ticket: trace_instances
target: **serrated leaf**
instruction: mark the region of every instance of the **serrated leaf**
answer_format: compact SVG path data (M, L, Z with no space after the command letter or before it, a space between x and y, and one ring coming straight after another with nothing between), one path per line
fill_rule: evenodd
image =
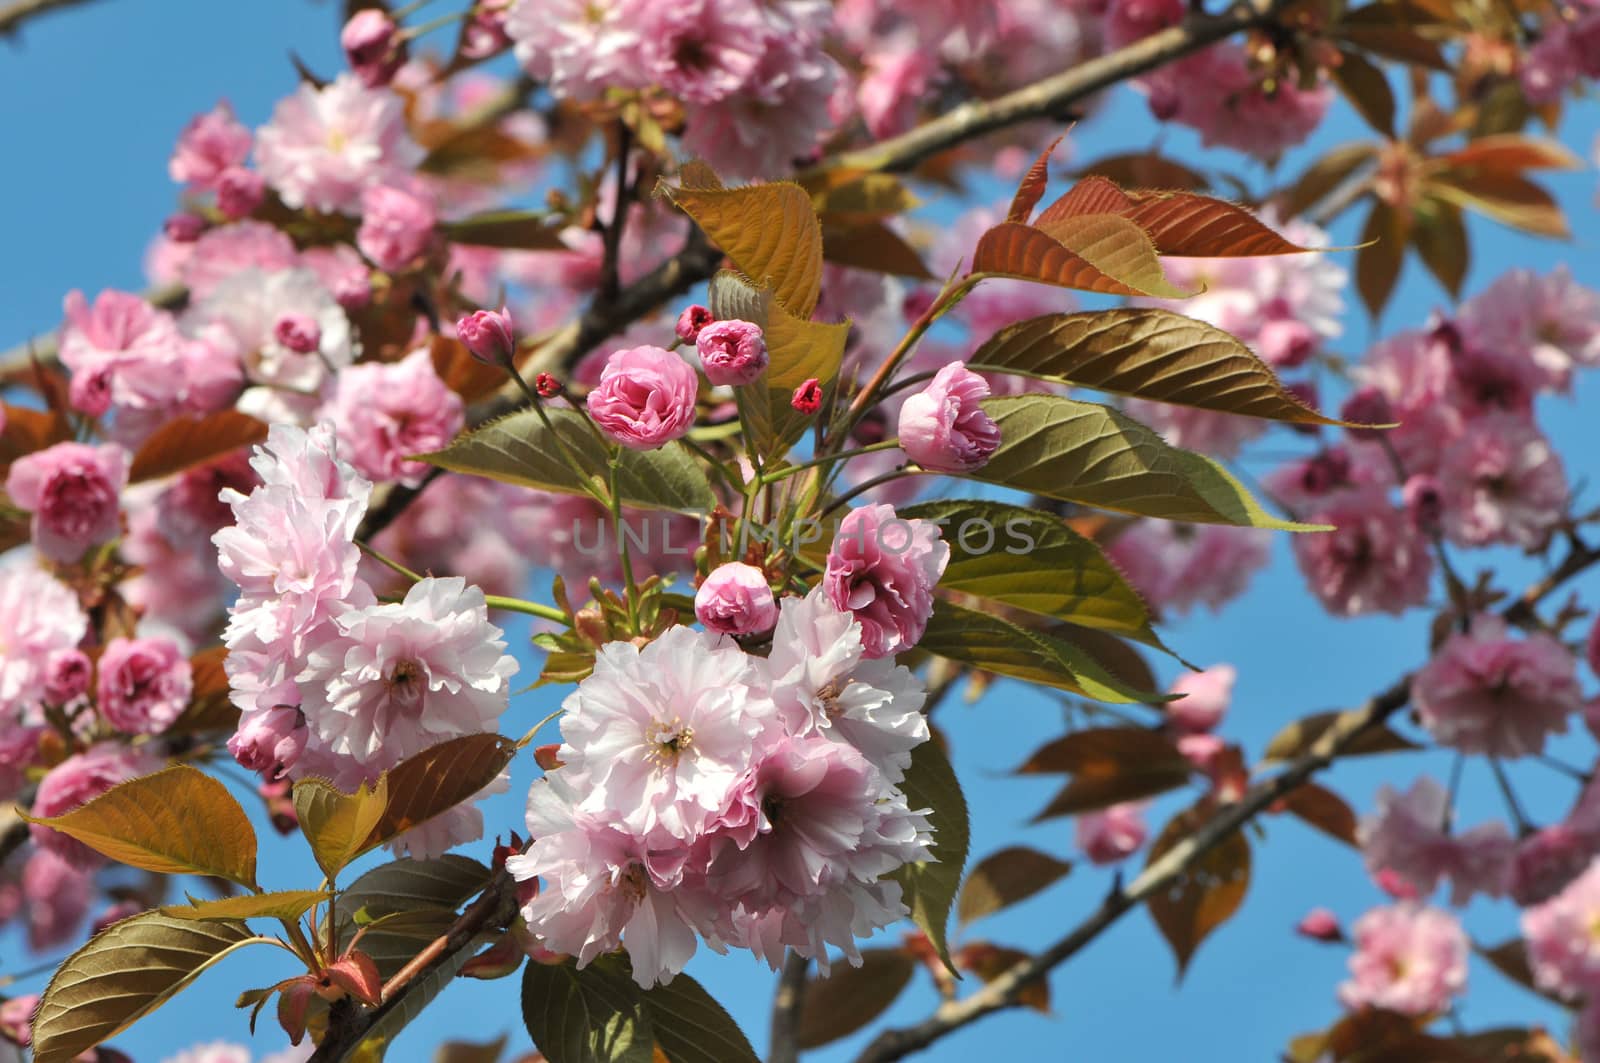
M477 734L459 737L435 745L402 761L386 773L389 798L380 817L356 855L376 847L472 798L495 780L517 750L514 741L496 734Z
M642 992L627 974L601 959L580 970L571 962L559 964L528 963L524 969L521 998L524 1022L533 1042L550 1063L650 1063L655 1034Z
M1284 521L1269 514L1233 475L1206 457L1169 446L1152 430L1109 407L1048 395L1026 395L986 399L982 406L1000 428L1001 444L986 465L972 474L973 478L1054 498L1109 510L1172 520L1301 531L1323 530L1319 527Z
M978 500L951 500L922 503L901 510L901 516L939 523L952 554L939 584L940 589L992 601L1042 616L1119 634L1159 645L1145 602L1094 542L1067 527L1057 518L1023 507Z
M917 969L916 961L901 949L870 948L861 950L862 966L834 964L826 977L815 976L809 979L801 1000L795 1034L796 1044L802 1049L809 1049L833 1042L863 1028L884 1012L903 991Z
M679 974L670 981L647 990L644 995L655 1032L657 1054L669 1063L760 1063L760 1059L733 1018L697 981L685 974Z
M489 868L474 860L453 853L429 860L400 859L363 873L342 891L335 906L334 921L339 947L347 946L362 921L373 928L361 938L361 949L371 955L385 977L391 976L418 953L420 924L415 920L403 926L388 922L392 916L428 913L434 921L435 936L454 922L456 911L482 891L490 876Z
M1351 712L1326 712L1311 715L1288 725L1271 739L1262 757L1267 760L1291 760L1309 753L1316 743L1335 723L1346 722L1354 718ZM1414 750L1420 747L1392 730L1386 725L1379 724L1365 729L1362 734L1341 752L1341 756L1350 756Z
M570 249L560 236L567 223L542 212L508 209L477 214L455 221L443 223L441 227L447 238L458 243L512 250L539 251L565 251Z
M1453 298L1458 298L1470 263L1470 250L1467 232L1459 209L1453 205L1436 199L1428 199L1419 205L1413 216L1411 242L1423 263Z
M1315 783L1304 783L1283 797L1284 808L1311 826L1336 839L1352 846L1357 846L1357 817L1348 804L1336 793Z
M181 416L166 422L140 444L132 459L129 470L129 482L135 483L167 476L204 464L240 448L265 441L269 426L253 417L232 409L200 416Z
M1425 185L1426 191L1435 197L1477 212L1513 228L1537 235L1565 239L1571 235L1561 208L1548 191L1517 173L1477 168L1463 171L1448 170L1432 175Z
M34 1063L65 1063L120 1032L182 990L203 971L234 950L259 941L242 922L218 920L199 921L175 919L157 912L145 912L111 925L70 956L55 972L41 999L32 1026Z
M183 712L164 733L170 735L215 732L231 732L236 729L240 713L230 700L230 690L225 670L225 662L228 652L226 646L216 646L195 654L190 659L192 682L190 702Z
M1008 209L1006 221L1027 225L1033 211L1045 192L1048 182L1048 163L1063 138L1058 137L1042 150L1023 177Z
M968 608L938 599L918 649L1003 676L1046 685L1108 703L1159 702L1161 695L1133 688L1078 646L1045 633L1024 628L998 616Z
M1013 846L1001 850L979 862L968 875L962 887L957 907L958 922L968 923L1027 899L1054 884L1071 871L1072 864L1035 849L1024 846Z
M1346 49L1339 49L1339 63L1330 69L1331 76L1345 97L1368 124L1390 139L1394 139L1396 103L1393 91L1383 71L1359 53Z
M257 839L245 812L219 781L192 767L181 764L124 782L72 811L48 818L23 817L29 821L61 831L111 859L145 870L168 874L194 874L220 877L255 890Z
M1179 753L1171 737L1161 732L1144 728L1118 727L1089 729L1073 732L1040 748L1016 770L1018 774L1070 774L1070 782L1034 817L1033 822L1107 808L1113 805L1149 797L1186 785L1193 771L1189 762Z
M446 469L565 494L589 495L587 484L597 477L606 482L609 458L605 446L597 440L578 412L563 407L547 410L554 431L546 427L536 410L520 410L458 438L443 450L418 456L418 460ZM640 508L696 513L709 511L716 503L704 473L689 450L676 441L651 452L622 449L617 472L617 490L625 505ZM561 444L577 458L582 475L568 466Z
M1165 298L1183 298L1196 294L1178 288L1168 282L1150 238L1135 224L1117 216L1104 214L1064 219L1054 224L1050 231L1014 223L1002 223L982 234L975 251L971 271L973 275L1016 278L1055 286L1118 295L1150 295Z
M1116 215L1143 231L1158 254L1177 257L1233 257L1299 253L1309 250L1286 239L1242 206L1220 199L1190 192L1123 189L1105 177L1091 176L1082 180L1038 216L1034 225L1048 231L1067 220L1099 215Z
M297 919L317 904L329 899L332 894L321 890L289 890L236 896L200 901L191 900L191 904L164 906L159 911L172 919L187 920L268 918L291 920Z
M1370 316L1375 320L1380 316L1399 278L1409 231L1408 218L1383 201L1378 200L1373 203L1362 229L1362 246L1356 253L1356 285Z
M386 809L388 802L388 775L383 775L370 787L363 782L353 794L345 794L326 780L315 778L302 779L294 784L292 794L298 820L318 865L331 881L361 850Z
M1248 889L1251 867L1251 849L1242 832L1236 830L1193 862L1171 885L1151 895L1145 902L1153 920L1175 954L1180 980L1199 945L1238 910ZM1210 817L1209 807L1203 803L1179 813L1166 826L1151 847L1148 863L1152 864L1199 829Z
M708 188L659 186L661 191L686 213L756 286L771 287L779 303L795 317L804 320L814 311L820 294L823 254L821 227L809 195L798 183L780 182L737 188Z
M912 762L901 785L910 810L929 809L928 819L934 831L931 849L934 860L905 864L890 876L900 883L913 920L934 945L947 967L951 967L947 936L947 924L969 851L970 833L966 801L951 765L937 742L929 740L912 750Z
M967 360L974 370L1007 372L1162 402L1292 423L1334 425L1343 423L1319 414L1285 389L1271 369L1235 336L1203 322L1163 309L1130 307L1078 313L1048 314L1011 324L994 334Z

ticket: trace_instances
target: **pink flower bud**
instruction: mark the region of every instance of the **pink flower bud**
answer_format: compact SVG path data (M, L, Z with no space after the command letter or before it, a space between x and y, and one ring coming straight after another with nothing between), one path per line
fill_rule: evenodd
M1414 526L1425 533L1431 533L1439 528L1443 510L1443 493L1439 483L1432 475L1418 474L1408 478L1402 489L1402 500L1406 511Z
M480 310L460 319L456 324L457 336L475 358L489 365L505 365L511 360L515 347L512 319L507 309L503 306L500 311Z
M1310 326L1296 319L1286 318L1264 322L1259 331L1256 346L1257 352L1268 364L1278 368L1291 368L1301 365L1315 352L1318 342L1318 335Z
M309 354L317 351L321 343L321 329L317 321L307 315L295 313L288 313L279 318L274 327L274 337L279 344L296 354Z
M1237 671L1230 665L1224 664L1198 672L1186 674L1175 681L1170 688L1170 693L1186 695L1165 705L1169 720L1181 731L1199 733L1212 731L1220 722L1229 706Z
M684 309L677 320L675 330L678 339L686 344L693 344L697 341L700 331L715 320L710 309L698 303Z
M241 717L238 729L227 741L228 750L244 768L262 773L269 780L278 779L294 766L304 749L308 733L303 712L295 706L280 705L269 709L252 711Z
M1326 908L1315 908L1304 916L1296 926L1296 932L1310 939L1326 943L1336 943L1344 940L1344 936L1336 915Z
M464 29L460 50L462 56L467 59L480 60L497 54L510 46L511 41L504 25L513 0L481 0Z
M1094 864L1104 865L1120 862L1138 850L1144 842L1148 833L1142 817L1146 802L1129 802L1112 806L1102 811L1085 813L1078 816L1076 826L1076 839L1078 846Z
M352 71L369 90L386 85L392 78L402 62L399 46L398 27L383 10L376 8L365 8L353 14L340 33L340 42Z
M193 687L191 665L174 640L168 637L116 638L107 643L97 667L96 705L102 718L118 730L128 734L157 734L166 730L187 707Z
M705 325L699 332L695 342L705 374L712 384L736 386L752 383L767 368L769 357L761 328L753 323L740 320L723 320Z
M73 408L91 417L98 417L109 410L112 399L110 365L103 365L97 368L85 368L74 373L69 384L69 401Z
M955 473L971 472L985 464L1001 443L999 428L978 403L990 393L988 382L982 377L966 369L964 363L957 361L944 366L924 390L909 397L901 407L898 426L900 446L911 459L929 471Z
M795 389L791 399L791 407L800 412L808 415L816 413L822 404L822 388L817 378L809 378Z
M773 629L778 619L778 608L772 591L762 570L754 566L741 563L729 563L712 570L695 595L695 615L707 630L730 635L755 634Z
M1395 423L1396 418L1387 397L1378 388L1369 385L1359 389L1346 399L1340 408L1340 419L1356 425L1382 425ZM1353 437L1378 440L1383 438L1384 430L1365 428L1350 428L1349 432Z
M632 450L653 450L686 434L693 427L699 376L680 356L659 347L643 346L613 352L602 371L600 381L586 398L589 414L608 436Z
M66 705L87 693L94 668L86 654L76 649L61 649L51 654L46 664L45 693L51 704Z
M1374 875L1374 879L1379 888L1391 897L1397 900L1414 900L1418 898L1419 892L1416 887L1398 872L1390 868L1383 868Z
M193 213L181 212L170 216L163 225L163 232L173 242L183 244L193 243L203 234L207 227L205 219Z
M265 200L265 180L259 173L241 166L237 166L224 170L217 183L217 207L229 220L238 220L251 216Z

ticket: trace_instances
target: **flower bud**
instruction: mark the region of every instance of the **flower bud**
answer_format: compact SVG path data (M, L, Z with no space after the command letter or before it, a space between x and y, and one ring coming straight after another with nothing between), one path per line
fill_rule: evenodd
M318 322L306 314L288 313L279 318L274 328L274 336L279 344L291 351L300 354L309 354L319 349L321 342L321 331Z
M990 394L989 383L982 377L966 369L964 363L957 361L944 366L924 390L908 398L901 408L898 425L900 446L910 458L929 471L952 473L971 472L985 464L1001 443L999 428L980 406L981 400Z
M741 563L727 563L712 571L695 594L695 615L707 630L722 634L741 635L760 633L772 629L778 620L778 608L771 589L762 570L754 566Z
M81 651L74 648L58 650L51 654L46 664L45 693L50 702L56 705L67 705L88 692L93 667L88 657Z
M398 28L386 12L377 8L365 8L358 11L348 20L340 34L340 42L350 66L364 86L370 89L384 86L391 80L402 61Z
M507 309L503 307L499 311L479 310L460 319L456 326L458 337L472 355L480 361L492 365L505 365L510 362L515 348L512 319Z
M539 372L535 379L535 391L542 398L548 399L555 397L561 393L562 385L556 377L547 372Z
M238 729L227 743L229 751L244 768L262 773L267 779L277 779L294 766L304 749L308 734L304 714L298 707L280 705L264 711L252 711L241 718Z
M183 244L193 243L202 235L207 227L205 219L193 213L179 212L168 217L163 226L164 233L173 242Z
M219 178L216 191L218 208L229 220L238 220L251 216L265 199L265 181L261 174L241 166L234 166L224 171Z
M769 356L761 328L753 323L739 319L712 322L701 329L695 342L706 377L714 385L745 385L755 381L768 366Z
M560 743L550 743L537 747L534 751L534 758L541 770L548 772L556 770L563 766L563 762L559 758Z
M1170 693L1186 695L1180 699L1166 705L1169 720L1180 730L1189 733L1211 732L1221 721L1229 706L1237 671L1232 666L1224 664L1182 676L1171 685Z
M1296 926L1296 932L1310 939L1326 943L1335 943L1345 940L1336 915L1326 908L1315 908L1306 914Z
M676 322L675 332L679 340L686 344L693 344L697 342L700 331L715 320L710 309L698 303L684 309Z
M791 399L791 406L797 411L808 415L816 413L820 408L822 401L822 388L817 378L809 378L795 389Z

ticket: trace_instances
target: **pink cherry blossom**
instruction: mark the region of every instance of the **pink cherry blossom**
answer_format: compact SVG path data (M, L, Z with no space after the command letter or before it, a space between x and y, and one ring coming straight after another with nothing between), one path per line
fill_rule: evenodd
M0 647L0 711L10 712L40 702L45 696L51 676L51 663L59 653L75 650L88 631L88 619L75 593L44 571L29 563L12 560L0 566Z
M1348 1008L1376 1007L1420 1017L1445 1010L1453 998L1464 992L1467 976L1468 940L1456 918L1442 910L1407 903L1371 910L1354 923L1352 933L1355 949L1349 961L1352 978L1339 987L1339 1000Z
M39 782L31 812L37 818L55 817L82 805L117 785L150 771L156 766L145 753L114 743L101 743L82 753L72 755L50 769ZM34 844L80 869L97 867L103 858L80 841L41 824L31 824L29 828Z
M150 428L181 401L183 385L182 364L184 342L171 315L150 305L142 297L109 289L100 293L91 306L79 291L70 292L63 303L66 319L61 330L60 359L73 374L71 395L76 408L97 416L113 407L137 421L129 434Z
M759 567L741 563L726 563L712 571L695 594L695 615L708 631L732 635L754 634L771 630L778 620L778 608L765 575Z
M933 590L949 561L950 551L937 526L925 521L900 519L891 505L881 504L853 509L839 524L828 558L822 585L835 607L852 612L861 625L865 656L872 658L890 657L915 645L922 637L933 609Z
M738 177L771 177L790 172L796 159L807 157L833 123L828 104L840 75L838 63L811 40L785 34L768 34L758 67L738 93L693 109L682 137L685 150L707 161L721 174Z
M1444 491L1443 530L1452 541L1469 547L1504 541L1530 549L1543 545L1565 513L1569 495L1562 463L1536 425L1513 415L1499 414L1470 419L1460 437L1443 452L1439 476Z
M190 291L192 304L201 302L220 284L237 273L252 268L271 273L296 267L300 259L288 234L265 222L247 220L210 229L193 246L193 250L181 264L178 278Z
M41 844L28 858L22 872L22 891L26 909L28 947L36 952L63 946L73 941L88 914L94 892L93 871Z
M1421 724L1442 744L1463 752L1514 758L1542 752L1547 735L1565 732L1568 718L1582 709L1583 697L1576 678L1574 658L1558 640L1540 631L1519 639L1509 638L1505 623L1494 616L1478 616L1467 633L1452 633L1412 683L1412 698Z
M116 538L120 532L118 495L127 482L128 452L113 444L96 446L65 441L12 462L5 483L5 491L16 505L32 513L31 538L38 551L54 561L76 562L87 550Z
M675 324L675 334L682 343L695 344L701 330L716 320L709 308L699 304L691 304L681 312Z
M1538 987L1569 998L1591 994L1600 988L1600 939L1593 930L1600 921L1600 860L1596 860L1579 876L1554 897L1523 912L1520 922L1530 968Z
M259 172L240 166L233 166L224 171L218 180L216 192L218 208L227 219L236 221L251 217L265 200L266 182Z
M340 449L359 473L375 481L396 481L411 488L421 484L430 467L409 458L442 449L454 439L466 422L462 399L437 376L429 349L421 348L395 363L366 363L346 369L334 379L332 395L318 415L336 424Z
M1191 733L1209 732L1216 728L1228 710L1237 673L1234 666L1223 664L1197 672L1187 673L1175 680L1169 689L1170 693L1185 695L1178 700L1166 703L1167 718L1180 730Z
M1145 842L1147 835L1144 814L1148 802L1126 802L1095 812L1086 812L1077 817L1075 830L1077 846L1092 863L1103 865L1118 863L1136 852Z
M647 3L635 5L634 29L640 38L640 58L652 80L680 99L692 104L712 103L738 93L753 74L765 50L767 27L761 5L753 0L684 0L671 4Z
M212 111L198 115L186 126L180 136L168 166L172 180L200 189L214 189L223 173L232 167L242 164L249 157L252 141L251 131L236 120L230 105L222 100Z
M505 30L514 43L517 58L532 77L548 83L557 97L584 99L597 97L608 87L639 87L645 75L639 4L633 0L515 0L506 19Z
M357 247L379 268L390 273L400 273L418 262L430 247L438 218L432 194L421 181L411 180L369 185L361 193L362 222L357 234Z
M865 57L866 70L857 87L857 105L869 132L876 139L884 139L906 131L915 123L917 114L939 77L940 67L936 57L923 49L914 47L893 47Z
M1600 830L1593 824L1563 822L1544 827L1516 843L1508 878L1508 892L1514 902L1525 907L1548 901L1587 869L1600 852Z
M500 629L489 623L483 591L456 578L426 578L413 585L402 602L370 605L336 614L330 630L308 650L305 669L297 678L307 727L324 749L366 765L386 766L452 737L493 731L508 702L511 678L519 666L506 652Z
M1404 511L1392 506L1383 490L1365 487L1337 493L1312 512L1299 515L1307 522L1334 525L1332 532L1295 536L1292 544L1300 569L1326 610L1337 616L1352 616L1375 612L1400 613L1427 600L1433 563L1426 541Z
M741 386L754 382L767 368L769 356L760 325L740 320L724 320L707 323L697 331L695 342L696 349L708 380L715 385Z
M1462 303L1458 324L1478 347L1510 353L1541 369L1552 387L1566 389L1573 368L1600 365L1600 293L1576 283L1568 267L1559 266L1542 276L1526 269L1512 269L1500 275L1487 289Z
M941 368L925 388L906 399L899 412L898 431L900 446L911 459L932 472L965 473L974 471L986 463L1001 443L1001 431L980 405L981 400L990 394L990 386L984 378L966 369L964 362L956 361Z
M1204 603L1214 612L1245 592L1254 574L1268 563L1272 534L1264 530L1217 525L1192 525L1145 518L1120 532L1107 546L1107 553L1151 606L1172 616L1186 614Z
M637 450L653 450L688 433L694 422L698 378L693 369L678 355L658 347L644 346L614 352L607 360L599 382L586 399L589 413L604 432L622 445Z
M44 687L45 698L53 705L67 705L87 694L94 669L94 665L85 653L75 648L57 650L50 654L46 666L46 675Z
M1368 870L1374 874L1387 871L1408 881L1422 898L1431 894L1444 877L1452 882L1451 903L1463 906L1476 892L1496 897L1504 894L1514 843L1504 824L1496 821L1456 834L1447 829L1449 799L1443 787L1427 776L1418 778L1406 793L1400 795L1387 785L1378 791L1376 812L1361 821L1358 836Z
M320 89L306 83L276 105L270 122L256 133L255 160L259 170L287 206L327 212L357 212L363 188L397 177L422 159L422 151L408 135L401 99L391 92L366 88L353 73L345 73Z
M187 707L193 686L191 665L175 641L166 637L127 638L119 637L109 640L99 659L97 673L96 706L103 719L125 734L159 734L174 722Z

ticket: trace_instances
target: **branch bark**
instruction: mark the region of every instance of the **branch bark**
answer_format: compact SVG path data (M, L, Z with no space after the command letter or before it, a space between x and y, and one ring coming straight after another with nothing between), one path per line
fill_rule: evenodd
M1022 992L1085 947L1126 913L1172 884L1207 853L1262 812L1325 769L1362 736L1409 704L1412 675L1406 675L1351 713L1342 714L1335 724L1320 736L1312 748L1273 777L1255 784L1241 800L1222 809L1195 833L1145 868L1130 885L1109 895L1096 910L1050 947L1012 967L968 997L943 1003L932 1016L913 1026L884 1031L857 1058L856 1063L889 1063L926 1048L944 1036L994 1012L1019 1006ZM1500 614L1509 622L1525 627L1536 623L1535 608L1560 586L1600 562L1600 551L1574 539L1570 551L1550 574L1535 583Z
M800 1051L797 1041L799 1014L805 993L810 960L791 949L787 955L774 997L771 1019L771 1031L768 1063L796 1063Z
M0 37L15 34L21 27L23 23L39 15L55 10L82 5L89 0L18 0L0 10Z

